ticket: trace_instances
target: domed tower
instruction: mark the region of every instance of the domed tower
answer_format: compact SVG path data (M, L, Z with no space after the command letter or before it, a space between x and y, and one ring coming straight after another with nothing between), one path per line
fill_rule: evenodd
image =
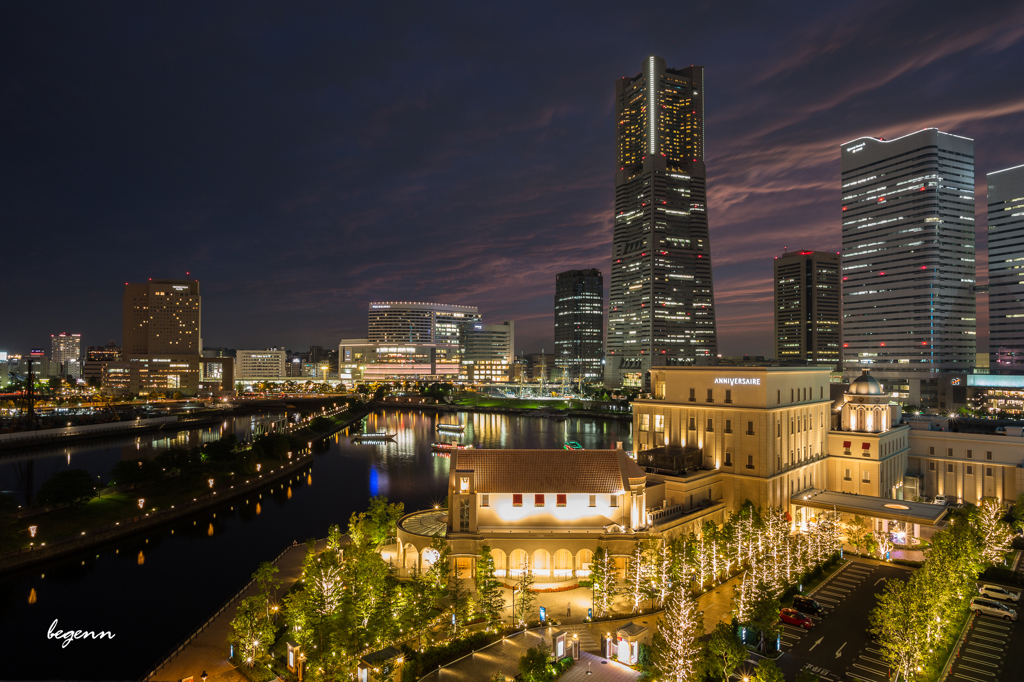
M844 403L841 409L841 418L842 430L861 433L883 433L891 429L894 422L900 422L900 415L893 413L900 410L899 406L889 405L889 395L883 391L881 384L869 374L869 370L864 369L862 375L853 380L846 394Z

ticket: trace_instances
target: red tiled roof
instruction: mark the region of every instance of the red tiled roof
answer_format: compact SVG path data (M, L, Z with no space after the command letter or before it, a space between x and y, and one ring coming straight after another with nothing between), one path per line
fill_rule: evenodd
M628 489L628 478L645 478L645 472L621 450L497 450L475 449L453 452L452 470L474 470L475 488L478 493L569 493L614 494Z

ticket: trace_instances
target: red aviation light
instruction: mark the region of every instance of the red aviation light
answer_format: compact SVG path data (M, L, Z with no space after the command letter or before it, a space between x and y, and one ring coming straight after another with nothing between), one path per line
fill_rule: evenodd
M842 211L846 211L847 209L848 208L844 206L843 208L842 206Z
M878 201L881 203L881 202L885 202L887 200L883 197L879 197Z
M811 255L815 252L811 251L804 251L799 254L800 255Z
M847 343L845 343L843 344L844 348L849 346L849 344Z
M843 279L843 281L845 281L849 278L844 276Z
M885 346L885 344L883 341L880 345L883 347Z
M879 272L880 276L884 276L885 274L885 272L880 272L880 274Z

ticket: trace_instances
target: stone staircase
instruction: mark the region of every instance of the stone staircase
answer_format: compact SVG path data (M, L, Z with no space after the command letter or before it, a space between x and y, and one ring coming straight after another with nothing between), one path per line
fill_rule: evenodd
M573 634L577 635L580 645L582 651L600 651L600 644L594 637L589 627L577 625L578 626L566 626L565 629L568 634L567 639L571 639Z

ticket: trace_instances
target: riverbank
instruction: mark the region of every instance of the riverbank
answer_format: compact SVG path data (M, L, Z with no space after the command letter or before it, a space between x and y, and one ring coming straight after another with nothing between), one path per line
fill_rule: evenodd
M129 515L113 523L106 522L92 527L87 523L72 534L37 545L13 551L0 556L0 575L12 572L111 542L179 520L250 494L256 493L304 470L312 464L314 454L310 451L296 452L291 459L276 466L265 467L260 473L246 477L238 476L243 482L231 483L201 495L183 494L179 498L163 500L164 507L154 512ZM306 427L295 430L287 435L309 443L321 442L360 420L366 415L365 409L346 413L326 430L315 432ZM33 517L32 524L44 526L46 515ZM145 497L145 489L133 491L133 497ZM105 500L101 499L94 502L102 504Z
M387 409L407 411L419 411L441 413L455 413L460 412L513 415L552 419L558 420L569 417L604 419L632 423L632 412L615 412L608 410L557 409L549 406L537 407L526 406L518 407L501 405L483 406L460 404L426 404L391 401L372 400L367 404L374 409Z
M335 407L343 397L339 395L316 398L295 398L288 400L276 399L244 401L229 408L210 409L206 408L195 411L144 418L65 427L12 432L0 434L0 458L5 454L19 452L45 445L63 445L102 438L157 431L173 432L215 424L227 417L261 412L267 410L299 410L320 407L329 402Z

